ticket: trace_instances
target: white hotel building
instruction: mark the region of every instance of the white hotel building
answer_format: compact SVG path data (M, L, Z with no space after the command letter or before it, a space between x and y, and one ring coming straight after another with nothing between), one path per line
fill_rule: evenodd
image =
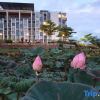
M65 26L67 23L67 18L66 13L62 12L50 12L46 10L42 10L39 12L35 12L35 39L38 40L43 40L44 37L44 41L47 37L46 34L40 31L40 27L43 23L44 22L48 20L50 20L56 24L57 26L62 25L60 26ZM59 39L58 38L58 32L57 32L53 33L53 34L50 39L53 40Z
M33 35L35 35L34 32L35 23L34 14L34 4L26 3L14 3L4 2L0 2L0 39L7 40L12 40L13 42L17 42L21 41L22 37L24 40L25 41L33 41L35 36Z

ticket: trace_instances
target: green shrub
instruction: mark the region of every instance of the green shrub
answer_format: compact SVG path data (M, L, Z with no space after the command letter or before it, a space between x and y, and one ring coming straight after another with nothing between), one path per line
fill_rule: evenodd
M11 40L5 40L5 43L13 43L13 41Z

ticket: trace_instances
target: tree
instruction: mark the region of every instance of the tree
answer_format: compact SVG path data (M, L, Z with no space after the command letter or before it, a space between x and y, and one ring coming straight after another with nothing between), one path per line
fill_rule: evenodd
M76 33L72 31L74 30L70 27L67 27L67 25L65 26L61 27L63 26L58 26L59 33L58 36L61 37L66 38L64 39L71 37L72 33Z
M95 37L93 36L92 35L91 33L86 35L82 38L79 39L85 42L90 42L90 43L95 40Z
M99 48L100 46L100 39L96 38L96 39L93 43L97 45Z
M50 20L45 21L42 25L41 24L40 30L46 34L47 36L47 44L48 42L48 36L50 36L55 32L57 31L57 28L55 23Z
M92 34L88 34L86 35L82 38L79 39L83 41L85 42L88 42L97 46L100 47L100 39L95 36L92 36Z

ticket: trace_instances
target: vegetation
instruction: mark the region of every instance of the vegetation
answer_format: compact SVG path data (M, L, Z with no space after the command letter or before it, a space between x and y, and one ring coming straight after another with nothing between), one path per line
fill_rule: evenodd
M53 33L57 31L57 28L55 23L50 20L48 20L42 24L40 28L41 31L47 35L47 38L51 36L52 34L53 36ZM48 43L48 38L47 41Z
M41 25L40 30L48 36L46 37L53 35L54 32L59 32L58 37L63 37L65 40L69 38L70 36L71 38L72 33L76 33L72 31L74 30L70 27L66 26L56 26L56 24L50 20L48 20L46 21Z
M100 85L98 82L99 82L99 80L95 80L91 75L85 74L85 72L80 72L80 71L76 73L76 72L74 73L73 69L70 68L70 62L76 53L83 51L86 53L87 57L87 66L90 68L96 77L99 77L99 74L95 74L98 72L95 72L100 70L100 51L99 49L93 50L95 49L70 49L58 48L50 49L46 50L46 49L39 47L41 48L27 49L0 49L0 95L7 100L17 100L15 99L19 100L20 97L24 96L26 92L35 82L35 74L32 68L32 64L34 60L37 55L40 55L43 62L43 72L41 73L40 80L50 80L58 82L65 81L69 81L78 83L87 84L93 87L95 86L98 90ZM92 81L87 81L87 79L91 80ZM79 76L81 77L78 77Z
M56 24L50 20L47 20L43 25L42 24L40 29L46 33L48 35L52 35L54 31L55 32L57 29Z
M61 27L63 26L58 26L59 34L58 35L59 37L63 37L65 40L69 38L69 36L70 38L73 32L73 29L71 27L65 26Z
M100 47L100 39L95 36L92 36L92 34L88 34L86 35L82 38L80 39L83 41L87 43L87 42L97 46L98 47Z
M97 92L96 91L96 90L89 86L77 83L76 84L74 83L64 82L60 83L54 82L47 82L44 81L40 82L31 87L27 93L25 97L22 98L22 100L37 100L35 99L42 100L47 100L48 97L48 100L68 100L70 97L70 100L76 100L74 99L79 100L94 100L95 97L95 100L99 100L100 98L96 96L93 95L93 97L86 97L85 94L85 90L89 90Z
M12 43L13 41L9 39L10 40L6 40L3 42L8 43Z

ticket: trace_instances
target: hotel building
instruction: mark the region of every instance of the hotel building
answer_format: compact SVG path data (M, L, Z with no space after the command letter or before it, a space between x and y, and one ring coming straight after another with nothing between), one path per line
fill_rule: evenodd
M40 31L40 27L43 23L44 22L48 20L50 20L56 24L58 26L63 26L67 25L67 18L66 13L60 12L50 12L47 10L42 10L39 12L35 12L35 39L38 40L43 40L44 37L44 40L48 37L45 35L46 34ZM55 40L58 39L58 32L57 32L53 33L53 34L50 38L51 40Z
M34 22L34 4L26 3L12 3L4 2L0 2L0 39L6 40L11 39L9 40L13 40L13 42L21 41L22 38L25 41L33 41L35 36L34 35L34 26L35 28L34 24L35 20Z

